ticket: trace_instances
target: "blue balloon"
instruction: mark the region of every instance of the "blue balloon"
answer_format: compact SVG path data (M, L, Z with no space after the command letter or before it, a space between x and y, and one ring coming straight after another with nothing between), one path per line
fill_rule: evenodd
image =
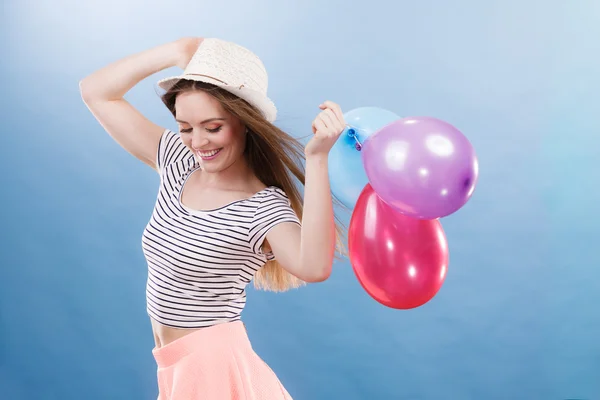
M344 118L348 126L342 133L330 151L328 165L330 185L333 195L345 206L352 210L360 194L368 182L367 176L361 160L360 149L371 135L383 127L401 118L401 117L387 110L375 107L362 107L351 110L344 114Z

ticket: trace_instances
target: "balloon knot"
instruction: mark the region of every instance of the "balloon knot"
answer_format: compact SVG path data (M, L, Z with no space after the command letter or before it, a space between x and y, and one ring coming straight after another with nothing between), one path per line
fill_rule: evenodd
M361 151L362 149L362 145L358 139L356 132L353 128L349 128L347 132L347 135L355 140L355 146L354 146L357 151Z

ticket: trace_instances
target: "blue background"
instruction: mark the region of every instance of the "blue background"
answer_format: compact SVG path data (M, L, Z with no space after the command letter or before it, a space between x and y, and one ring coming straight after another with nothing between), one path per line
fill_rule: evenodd
M404 116L430 115L453 123L473 142L480 160L480 179L472 200L457 213L442 220L449 241L451 262L444 287L430 303L412 311L395 311L379 305L361 289L348 262L339 262L330 280L281 295L251 290L244 317L257 352L272 366L295 399L600 399L600 286L597 207L600 202L600 122L598 118L600 78L600 3L592 0L418 1L329 1L163 2L152 5L141 0L89 2L70 0L3 1L1 50L3 85L2 106L0 228L0 397L8 399L153 399L157 394L152 334L145 310L144 286L147 273L140 245L142 231L151 213L158 183L157 175L118 146L96 122L79 98L78 80L120 57L187 35L217 37L244 44L262 57L270 73L270 93L280 109L278 125L299 137L307 135L320 102L330 98L346 111L361 106L380 106ZM179 71L175 69L158 73L132 90L126 98L157 123L175 129L175 124L156 94L155 81Z

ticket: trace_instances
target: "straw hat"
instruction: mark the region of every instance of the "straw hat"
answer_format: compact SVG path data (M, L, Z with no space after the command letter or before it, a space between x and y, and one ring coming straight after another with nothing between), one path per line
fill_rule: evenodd
M167 91L181 79L205 82L222 88L245 100L259 110L269 122L273 122L276 118L277 111L275 105L267 95L268 79L266 70L261 60L249 50L237 44L213 38L206 38L201 43L198 49L191 59L182 75L163 79L158 82L158 86Z

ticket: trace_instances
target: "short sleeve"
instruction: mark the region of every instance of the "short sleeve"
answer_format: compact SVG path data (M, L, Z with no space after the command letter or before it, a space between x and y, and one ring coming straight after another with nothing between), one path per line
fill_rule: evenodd
M289 200L284 191L278 188L268 188L266 195L261 198L252 222L250 229L250 244L255 254L264 254L262 251L262 245L269 231L274 227L281 223L290 222L301 225L300 220L291 206ZM270 252L266 254L268 260L274 260L275 256Z
M166 129L161 136L156 157L156 162L157 170L161 175L165 167L175 162L183 160L193 155L182 141L179 135L170 130Z

